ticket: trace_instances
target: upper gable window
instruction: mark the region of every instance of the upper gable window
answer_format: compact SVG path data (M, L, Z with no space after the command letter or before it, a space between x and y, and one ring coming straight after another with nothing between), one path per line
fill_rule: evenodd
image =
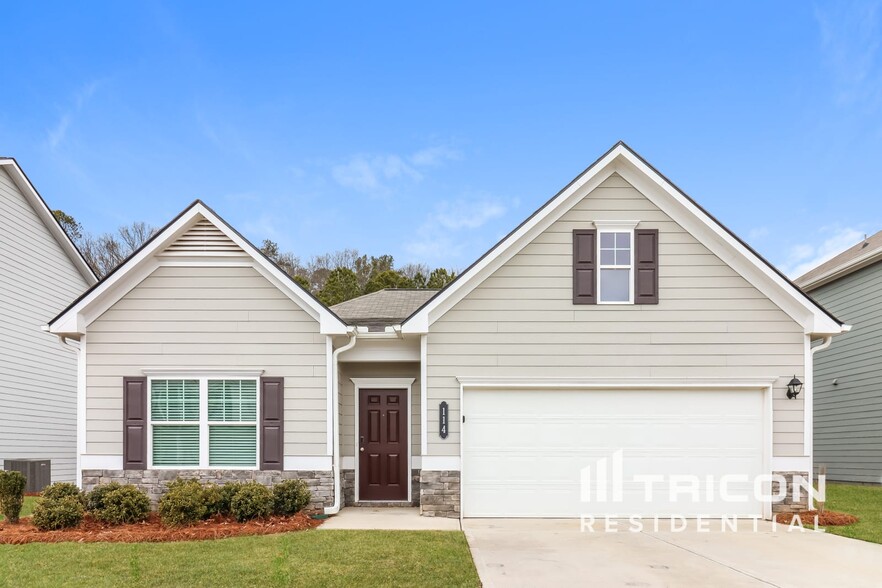
M633 303L633 236L631 230L606 230L600 229L599 234L600 247L599 282L599 303L617 303L622 304Z
M650 228L637 229L638 221L594 221L595 228L573 229L573 304L658 304L658 229Z

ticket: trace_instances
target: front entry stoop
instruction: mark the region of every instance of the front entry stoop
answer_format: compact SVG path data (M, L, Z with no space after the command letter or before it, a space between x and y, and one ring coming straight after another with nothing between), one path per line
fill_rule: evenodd
M347 506L358 508L416 508L411 502L407 501L361 501Z
M331 516L317 529L322 530L426 530L457 531L461 530L459 519L420 516L419 507L389 507L369 508L363 506L343 508L338 514Z

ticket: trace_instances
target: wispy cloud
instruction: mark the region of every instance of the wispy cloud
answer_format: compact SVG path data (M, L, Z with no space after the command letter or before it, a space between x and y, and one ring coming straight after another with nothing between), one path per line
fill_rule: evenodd
M510 206L503 200L484 193L479 193L471 196L450 201L441 201L418 227L414 237L404 245L405 251L414 258L426 263L447 265L456 264L468 246L472 245L476 236L476 230L501 217L506 213Z
M799 277L811 269L831 259L843 251L856 244L864 238L864 232L852 227L830 226L821 228L817 235L820 244L801 243L793 245L788 249L787 257L781 268L787 275L793 278Z
M423 169L431 167L437 167L448 161L458 160L462 157L460 152L448 147L436 146L423 149L409 155L387 154L362 154L354 155L344 162L331 166L331 176L340 186L375 196L389 196L401 182L417 183L424 178Z
M410 157L411 162L417 166L435 166L440 165L448 161L456 161L462 159L462 152L445 146L436 146L419 150Z
M409 179L413 181L419 181L423 178L421 173L399 156L395 155L376 155L372 156L356 155L345 163L333 166L331 173L335 181L343 187L367 193L384 193L388 191L391 182L401 179Z
M882 31L880 20L882 13L882 1L875 0L870 2L835 3L824 9L815 8L815 18L820 28L821 46L825 63L834 77L836 99L840 104L847 105L862 103L872 107L882 105L882 65L880 58Z
M83 85L74 93L71 104L62 112L58 121L52 128L47 131L47 143L51 151L54 151L62 144L75 117L89 101L92 97L100 84L100 82L96 80Z

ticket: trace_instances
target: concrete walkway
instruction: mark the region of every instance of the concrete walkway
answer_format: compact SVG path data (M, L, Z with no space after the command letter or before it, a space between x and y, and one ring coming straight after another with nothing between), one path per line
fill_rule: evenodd
M384 507L380 508L362 507L347 507L324 522L318 529L323 530L336 530L340 529L359 530L427 530L460 531L459 520L437 517L424 517L419 515L419 508L411 507Z
M754 534L751 522L742 522L738 532L720 530L719 521L710 521L710 532L698 532L693 521L684 532L674 532L664 523L656 532L649 520L642 532L630 533L628 521L621 521L617 533L603 533L603 522L596 525L598 533L580 532L579 520L493 519L465 519L463 527L484 586L565 586L574 585L619 586L703 586L740 587L773 586L802 588L844 586L851 588L882 586L882 545L812 532L789 532L781 525L773 532L771 522L760 521Z

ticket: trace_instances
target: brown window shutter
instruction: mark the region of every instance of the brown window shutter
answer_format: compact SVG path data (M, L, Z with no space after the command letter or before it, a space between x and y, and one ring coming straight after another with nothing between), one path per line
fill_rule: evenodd
M147 469L147 428L148 424L147 403L147 377L123 377L123 402L124 434L123 438L124 470L140 470Z
M573 304L597 304L596 286L597 282L596 257L596 229L574 229L573 234Z
M260 382L260 441L261 445L260 470L283 470L284 393L284 378L278 377L261 377Z
M658 229L635 229L635 285L634 300L635 304L658 304L659 300L658 291Z

